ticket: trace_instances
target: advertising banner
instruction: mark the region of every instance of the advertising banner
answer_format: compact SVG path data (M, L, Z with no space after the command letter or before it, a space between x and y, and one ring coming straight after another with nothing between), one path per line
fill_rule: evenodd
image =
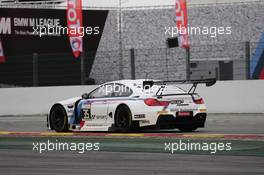
M4 63L5 62L5 58L3 48L1 38L0 41L0 63Z
M185 48L189 48L188 33L187 31L188 27L187 10L187 5L186 0L176 0L176 6L175 4L176 14L176 20L177 26L179 33L179 43L181 47Z
M68 0L67 13L67 22L69 31L68 35L69 35L70 44L75 58L78 58L83 50L83 43L81 31L80 31L83 26L82 17L82 0Z

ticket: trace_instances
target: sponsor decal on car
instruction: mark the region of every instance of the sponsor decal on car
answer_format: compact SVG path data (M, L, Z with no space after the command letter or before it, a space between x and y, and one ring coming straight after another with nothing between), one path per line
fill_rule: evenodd
M165 115L169 113L168 111L160 111L156 113L160 115Z
M170 108L171 112L175 112L186 111L196 111L199 109L197 108Z
M180 99L181 100L174 100L169 103L174 104L175 104L179 105L184 103L184 100Z
M100 120L104 119L107 119L107 116L105 115L92 115L92 119L102 119Z
M136 119L140 119L145 118L145 114L136 114L138 115L134 115L135 120Z
M180 111L182 112L178 112L177 115L178 116L184 117L191 116L192 115L190 111Z
M200 112L207 112L207 109L200 109Z

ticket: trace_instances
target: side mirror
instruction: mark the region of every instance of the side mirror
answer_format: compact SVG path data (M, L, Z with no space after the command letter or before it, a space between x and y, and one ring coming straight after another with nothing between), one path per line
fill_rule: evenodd
M82 99L88 99L89 98L89 94L85 93L82 95Z

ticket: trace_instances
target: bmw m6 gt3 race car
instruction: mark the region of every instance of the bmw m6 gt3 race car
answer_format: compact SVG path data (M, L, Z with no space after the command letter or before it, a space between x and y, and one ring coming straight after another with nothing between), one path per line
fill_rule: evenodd
M202 98L195 92L197 85L203 83L207 86L213 86L217 80L213 79L190 81L168 81L146 80L141 80L123 80L105 83L99 86L88 94L86 93L81 96L83 97L78 97L55 103L51 108L47 117L47 125L49 129L59 132L74 131L114 131L125 132L133 130L136 130L147 127L153 127L160 129L172 129L177 128L181 131L192 131L205 125L207 109ZM186 91L177 86L177 85L183 83L191 83L192 85L189 91Z

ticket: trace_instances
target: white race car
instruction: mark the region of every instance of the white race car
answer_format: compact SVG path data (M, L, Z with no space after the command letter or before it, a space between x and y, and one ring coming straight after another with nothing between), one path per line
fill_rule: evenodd
M198 84L205 83L208 87L214 85L216 81L215 79L188 81L168 81L146 80L141 79L139 80L123 80L105 83L99 86L88 94L84 94L80 97L58 102L52 106L47 117L47 127L58 132L75 131L116 131L125 132L133 130L137 130L143 128L153 127L160 129L172 129L177 128L182 131L192 131L204 126L206 119L206 112L207 110L203 100L195 91ZM176 85L181 83L191 83L193 87L187 92Z

